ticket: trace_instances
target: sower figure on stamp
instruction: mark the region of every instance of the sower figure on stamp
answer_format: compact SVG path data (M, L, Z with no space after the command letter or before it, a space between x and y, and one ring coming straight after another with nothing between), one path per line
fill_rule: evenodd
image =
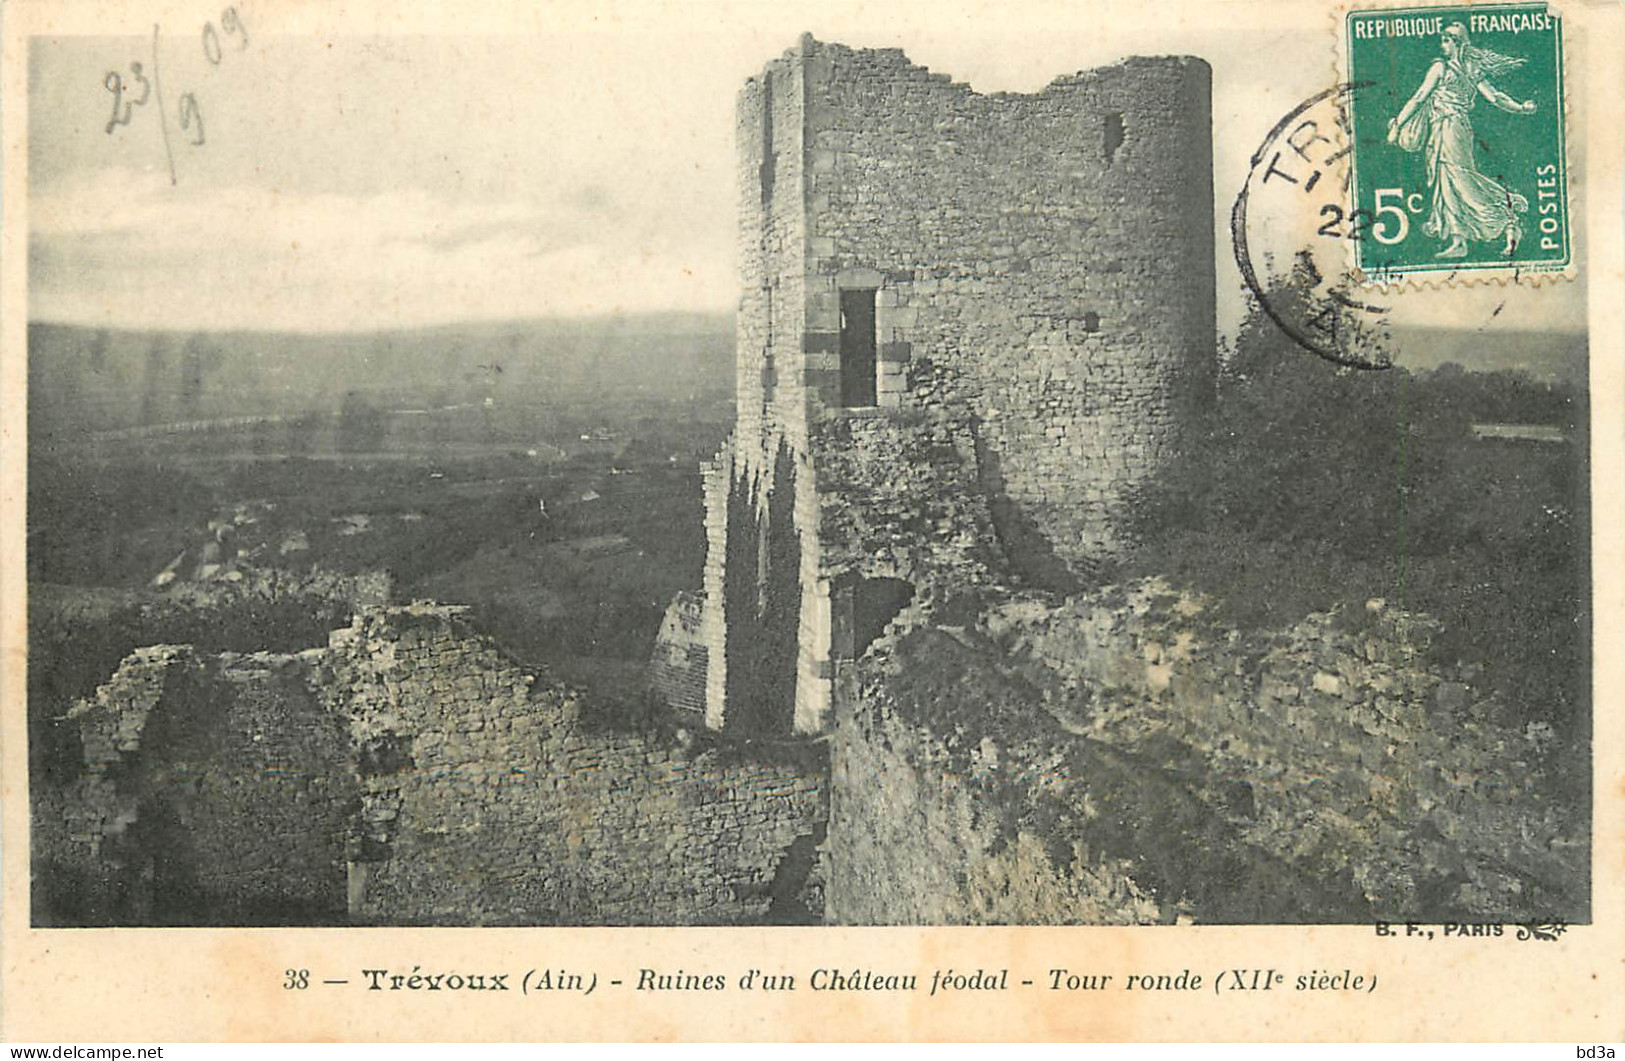
M1410 152L1425 150L1432 209L1423 227L1426 234L1450 241L1436 257L1459 258L1468 255L1467 240L1505 239L1503 254L1511 256L1523 234L1516 215L1528 212L1528 198L1505 188L1476 170L1470 111L1480 95L1497 108L1510 113L1531 114L1536 110L1533 100L1519 103L1490 83L1493 78L1522 66L1525 61L1471 45L1464 24L1457 22L1445 27L1439 44L1444 57L1434 60L1417 90L1388 126L1387 140Z

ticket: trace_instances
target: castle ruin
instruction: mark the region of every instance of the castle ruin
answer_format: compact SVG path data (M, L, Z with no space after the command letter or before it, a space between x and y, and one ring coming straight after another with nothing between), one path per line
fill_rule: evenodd
M763 736L826 731L841 661L854 659L913 595L1006 580L1057 586L1125 547L1121 515L1177 443L1183 412L1209 387L1215 356L1213 209L1209 66L1197 58L1136 59L1058 79L1036 95L982 94L909 62L899 49L857 50L807 37L744 86L737 108L741 296L737 324L737 431L706 471L708 554L699 630L707 666L703 710L707 727Z

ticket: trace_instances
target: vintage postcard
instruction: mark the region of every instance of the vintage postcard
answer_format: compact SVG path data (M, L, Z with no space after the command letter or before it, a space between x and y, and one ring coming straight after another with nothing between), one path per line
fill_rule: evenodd
M1063 4L468 4L439 15L377 3L330 10L275 0L60 5L15 0L4 8L3 380L4 1037L20 1041L703 1039L1618 1039L1625 1035L1621 729L1619 480L1625 436L1620 8L1603 3L1158 3L1086 11Z

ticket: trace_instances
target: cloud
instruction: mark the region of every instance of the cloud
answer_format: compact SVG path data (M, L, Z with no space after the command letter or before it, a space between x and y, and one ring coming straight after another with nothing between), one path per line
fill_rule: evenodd
M364 194L302 194L245 185L200 190L170 184L163 173L110 169L53 187L31 200L30 307L34 318L135 327L360 330L477 319L727 306L735 296L729 232L708 243L692 246L659 237L662 227L653 207L626 207L603 189L589 185L534 198L454 199L414 187Z

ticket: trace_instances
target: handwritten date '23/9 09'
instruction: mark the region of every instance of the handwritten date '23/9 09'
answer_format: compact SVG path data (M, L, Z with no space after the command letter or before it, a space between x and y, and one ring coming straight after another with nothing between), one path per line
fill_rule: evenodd
M165 110L159 56L160 27L153 25L150 76L142 61L130 61L127 74L109 70L103 80L103 86L113 97L112 112L104 131L111 136L119 127L130 125L136 108L154 100L159 114L161 131L172 184L176 183L176 170L169 138L168 115ZM213 22L206 22L201 31L201 44L205 59L213 66L219 66L226 53L222 38L235 39L239 51L248 48L248 33L235 7L226 7L221 14L218 30ZM177 107L177 118L182 132L190 134L189 142L195 147L205 144L203 112L195 93L188 91L181 93Z

